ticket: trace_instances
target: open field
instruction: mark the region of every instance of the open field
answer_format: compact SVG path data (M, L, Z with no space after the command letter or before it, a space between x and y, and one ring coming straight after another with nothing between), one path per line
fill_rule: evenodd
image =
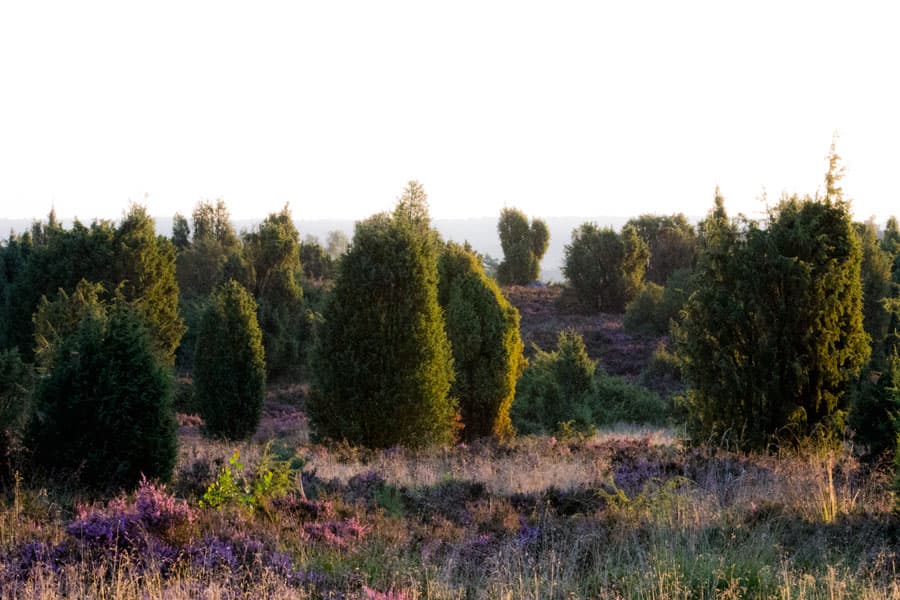
M862 466L849 453L754 456L683 447L673 431L620 426L583 439L524 437L505 447L490 443L414 452L402 449L375 451L309 444L302 408L302 388L293 387L271 394L257 438L242 445L211 442L198 435L195 419L182 418L180 459L175 480L166 490L146 484L133 496L91 503L73 495L49 493L26 472L0 510L0 598L103 597L180 598L278 597L283 598L745 598L900 598L897 576L899 529L884 465ZM263 493L252 509L235 499L215 509L198 503L236 449L244 470L231 469L237 481L246 476L251 487L268 438L270 466L294 456L288 488Z

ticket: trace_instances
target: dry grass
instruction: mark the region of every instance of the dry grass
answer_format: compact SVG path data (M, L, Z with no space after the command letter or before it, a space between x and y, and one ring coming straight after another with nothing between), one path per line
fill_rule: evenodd
M417 452L395 449L373 452L353 448L310 445L304 431L280 430L273 421L270 431L305 458L304 485L310 496L328 504L337 523L356 518L366 535L345 546L302 533L327 521L277 509L270 517L200 508L185 535L195 546L211 536L225 540L251 539L288 556L292 568L317 575L319 583L295 582L265 565L265 552L243 567L244 576L200 569L185 561L172 571L126 553L114 560L67 563L56 570L37 564L24 576L10 576L17 550L29 541L64 544L70 509L23 481L19 494L8 494L0 512L0 581L13 582L0 589L0 598L271 598L578 598L899 598L897 524L885 469L862 466L849 452L751 456L682 447L672 431L619 426L578 441L526 436L505 447L489 443ZM250 470L263 452L260 436L239 446L205 439L188 426L183 430L179 477L187 480L204 464L212 477L237 447ZM268 410L266 418L282 422L298 409L287 402ZM197 490L185 481L175 481L174 489ZM197 492L184 492L196 507Z

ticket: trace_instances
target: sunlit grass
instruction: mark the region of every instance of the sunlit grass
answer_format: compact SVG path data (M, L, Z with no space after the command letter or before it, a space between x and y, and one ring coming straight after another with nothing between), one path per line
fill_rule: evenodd
M275 507L269 516L232 507L217 511L197 507L199 496L237 448L250 472L263 453L262 440L235 445L206 440L191 429L183 430L178 477L170 486L190 504L195 518L159 535L173 550L161 550L140 540L116 555L73 546L74 493L45 492L26 472L17 491L8 489L0 515L0 598L96 597L101 598L330 598L899 598L897 528L886 468L863 466L849 453L795 453L778 456L737 454L681 445L676 431L618 425L585 438L522 437L507 445L488 443L420 451L400 449L368 451L346 446L295 445L294 432L284 434L281 442L305 460L301 477L308 501L297 495ZM45 549L65 546L62 562L41 557L23 570L22 551L31 542ZM239 556L228 569L205 558L204 545L235 548ZM102 501L91 505L88 514L108 514Z

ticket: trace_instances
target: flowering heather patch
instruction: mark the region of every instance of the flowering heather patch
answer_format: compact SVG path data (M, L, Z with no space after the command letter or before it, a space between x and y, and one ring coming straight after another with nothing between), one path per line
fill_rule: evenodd
M71 595L136 598L259 597L409 600L429 598L704 597L900 597L900 586L892 575L900 565L895 533L900 529L884 476L846 456L758 456L680 447L667 432L646 435L632 431L555 442L545 437L524 437L504 446L488 443L429 450L355 451L351 448L303 447L297 452L306 459L302 483L294 478L286 495L272 499L268 515L199 508L199 493L179 501L165 487L143 482L134 495L80 508L70 522L60 521L59 513L0 506L0 600ZM202 447L185 449L179 476L196 477L185 464L210 464L233 453L234 448L191 436ZM253 443L240 447L251 466L266 454ZM174 490L195 488L176 481Z
M366 600L413 600L414 596L404 591L396 591L392 589L385 592L379 592L364 585L360 598Z
M285 496L274 499L272 503L273 510L281 514L289 514L301 521L312 521L335 518L335 511L333 503L329 501L308 500L295 492L293 492Z
M193 522L196 518L195 513L184 500L179 500L167 493L165 484L155 485L143 477L138 488L135 501L135 510L142 523L149 531L160 532L166 532L183 525Z
M305 523L302 528L304 538L310 541L323 543L330 547L345 549L353 546L362 541L368 532L368 528L355 517L344 520L332 520L320 522Z
M176 499L167 493L164 484L155 485L144 477L140 483L133 502L128 502L122 497L111 500L106 508L96 509L82 506L78 508L77 518L66 527L67 533L87 545L105 549L113 548L126 549L141 542L149 535L158 535L164 538L180 527L188 525L195 520L195 514L185 501Z

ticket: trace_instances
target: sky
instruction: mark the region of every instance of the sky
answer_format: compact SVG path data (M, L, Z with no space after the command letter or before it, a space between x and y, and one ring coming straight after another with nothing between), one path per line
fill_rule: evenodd
M729 212L756 216L783 193L813 193L822 186L826 156L834 134L847 171L843 186L858 219L900 214L900 194L894 174L900 161L900 92L896 64L900 49L895 10L888 2L558 1L469 1L185 2L0 2L0 218L41 217L54 207L59 217L117 218L132 200L145 204L152 215L188 214L199 200L223 198L236 219L259 218L289 203L295 219L360 218L391 208L409 179L425 184L433 218L495 217L504 206L515 206L534 216L634 216L647 212L704 215L719 185Z

